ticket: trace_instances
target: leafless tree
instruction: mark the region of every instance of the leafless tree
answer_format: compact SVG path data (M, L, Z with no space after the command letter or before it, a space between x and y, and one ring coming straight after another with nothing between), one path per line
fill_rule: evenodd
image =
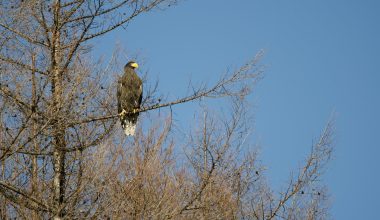
M324 219L327 211L325 190L319 188L318 181L325 163L329 161L331 152L331 125L329 124L300 171L291 177L289 185L282 193L277 194L271 191L263 176L263 168L256 160L257 152L243 149L250 145L245 141L250 130L247 126L245 101L256 81L261 78L262 70L258 64L262 52L240 68L226 73L212 86L190 84L191 92L186 96L173 101L164 99L157 93L158 85L148 81L141 113L204 98L227 98L231 100L231 118L223 120L213 117L206 110L201 114L200 125L184 137L186 144L178 142L177 133L173 131L170 113L165 116L152 114L160 123L150 123L145 130L141 128L134 139L127 139L120 131L117 120L114 83L121 68L115 55L108 66L101 61L94 61L91 56L91 41L120 27L125 27L137 16L155 9L162 9L177 3L175 0L13 0L0 3L0 175L0 219L81 219L85 218L100 219L265 219ZM179 148L184 151L175 152Z

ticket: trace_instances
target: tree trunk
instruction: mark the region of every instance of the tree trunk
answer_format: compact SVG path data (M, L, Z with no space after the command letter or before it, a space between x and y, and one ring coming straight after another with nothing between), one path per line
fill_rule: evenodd
M53 186L54 192L54 204L55 212L54 219L57 220L61 219L64 215L64 201L65 173L65 129L64 122L61 117L62 115L62 74L60 68L61 59L60 36L59 24L60 16L60 0L56 0L54 7L54 26L52 40L52 69L52 85L53 105L51 109L53 110L52 117L55 118L53 126L54 148L53 158L54 174Z
M37 110L37 98L36 79L35 72L32 72L32 100L31 104L32 116L32 121L33 125L32 127L31 138L33 138L33 148L34 152L38 152L39 151L38 140L34 137L37 135L38 125L36 112ZM37 155L32 155L32 165L31 186L31 194L35 197L39 196L38 195L38 166ZM33 211L32 219L39 219L39 214L37 211ZM35 56L33 53L32 58L32 69L36 69L35 60Z

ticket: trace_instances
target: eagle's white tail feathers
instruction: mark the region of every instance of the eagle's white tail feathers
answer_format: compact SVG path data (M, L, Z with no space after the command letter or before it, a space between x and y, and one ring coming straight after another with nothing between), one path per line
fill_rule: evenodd
M132 123L134 122L129 121L125 121L125 123L123 127L124 131L124 133L128 136L133 136L135 133L136 128L136 124Z

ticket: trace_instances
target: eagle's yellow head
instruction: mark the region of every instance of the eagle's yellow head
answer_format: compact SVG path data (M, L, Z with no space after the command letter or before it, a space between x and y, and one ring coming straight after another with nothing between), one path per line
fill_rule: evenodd
M139 67L137 63L135 61L132 61L128 62L125 66L125 68L129 68L136 69Z

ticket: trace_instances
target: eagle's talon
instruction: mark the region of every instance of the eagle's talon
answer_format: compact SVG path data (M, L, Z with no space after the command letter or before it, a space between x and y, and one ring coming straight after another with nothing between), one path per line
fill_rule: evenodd
M124 108L120 114L119 112L119 116L123 117L123 115L124 117L126 113L127 113L125 109Z
M133 110L133 114L137 113L140 109L138 108L134 108Z

